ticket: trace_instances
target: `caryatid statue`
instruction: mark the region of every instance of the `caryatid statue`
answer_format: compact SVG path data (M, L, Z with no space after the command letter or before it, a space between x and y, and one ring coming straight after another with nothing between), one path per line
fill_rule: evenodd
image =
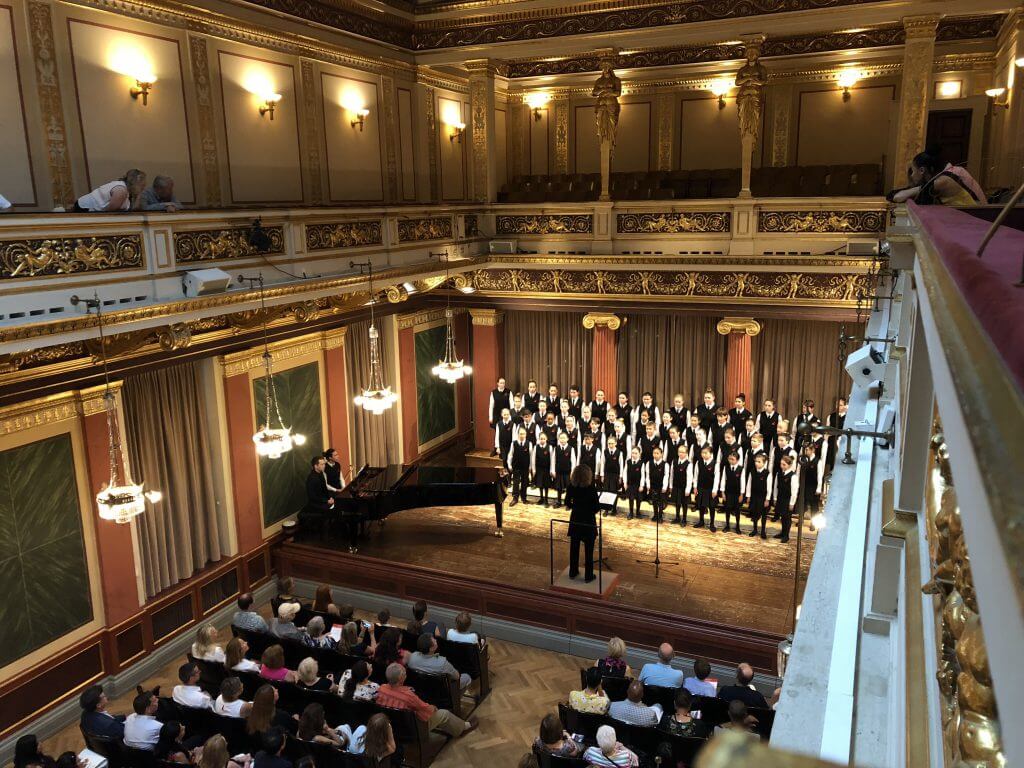
M738 91L736 96L742 152L741 198L750 196L750 180L753 152L756 145L762 118L763 104L763 90L767 80L767 71L759 61L763 36L758 36L745 40L746 63L737 71L735 82Z
M592 90L592 96L596 99L595 110L596 127L600 143L601 161L601 192L598 200L609 200L610 163L620 111L619 97L622 92L622 82L614 73L614 55L603 55L600 60L601 73Z

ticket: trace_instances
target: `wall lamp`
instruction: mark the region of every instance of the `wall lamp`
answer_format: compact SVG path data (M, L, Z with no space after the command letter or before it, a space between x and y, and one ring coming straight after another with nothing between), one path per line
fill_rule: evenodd
M1007 89L1004 87L996 87L985 90L985 95L989 97L992 101L991 102L994 107L1008 108L1009 104L1007 98L1004 98L1007 93Z
M859 81L860 77L858 72L851 70L844 70L837 75L837 82L842 91L842 98L844 102L849 102L851 98L851 90L855 84Z
M359 131L363 133L366 118L370 112L368 108L362 108L357 110L352 110L351 114L355 115L355 118L350 120L350 124L354 130L358 126Z
M269 119L273 122L274 118L276 104L280 102L283 94L277 93L265 95L265 100L263 105L259 107L259 113L262 118L269 113Z
M141 96L142 106L148 106L148 97L151 89L156 80L156 76L147 76L146 79L137 79L134 87L130 88L130 94L133 99L138 100Z
M544 92L532 92L527 94L525 100L532 112L535 121L540 121L542 117L542 110L547 105L550 100L550 95Z
M718 98L718 109L723 110L726 105L725 97L733 86L733 82L727 78L720 78L711 82L709 89L712 94Z
M449 136L449 139L451 143L457 142L461 144L463 141L463 135L466 127L464 122L458 122L456 123L451 123L450 126L451 132Z

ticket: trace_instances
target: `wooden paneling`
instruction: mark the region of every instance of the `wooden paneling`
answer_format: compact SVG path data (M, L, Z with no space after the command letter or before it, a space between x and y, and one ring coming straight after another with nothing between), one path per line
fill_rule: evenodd
M439 95L437 108L438 120L436 141L439 147L438 157L441 182L442 201L461 200L465 198L465 153L464 148L468 146L470 129L467 123L461 141L451 139L453 123L466 123L468 114L464 112L461 101Z
M233 568L218 578L212 580L201 587L201 610L204 615L215 609L223 603L238 594L240 581L238 568Z
M145 636L143 624L141 621L119 632L115 636L116 651L118 660L122 665L145 652Z
M41 713L55 700L55 692L73 693L100 677L104 671L100 639L95 636L81 646L30 672L30 678L22 681L15 680L0 693L0 735L7 733L25 721Z

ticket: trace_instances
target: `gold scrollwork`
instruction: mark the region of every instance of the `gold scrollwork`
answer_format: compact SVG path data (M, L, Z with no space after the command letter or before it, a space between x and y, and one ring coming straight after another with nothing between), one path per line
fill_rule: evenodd
M469 238L478 237L480 233L479 229L478 216L474 214L468 214L463 217L464 233L464 237Z
M452 217L444 217L434 217L403 219L398 221L398 236L399 242L409 242L448 239L453 237Z
M496 217L496 232L500 235L541 235L564 234L593 234L593 216L589 214L577 214L575 215L500 215Z
M285 252L283 226L265 226L262 231L270 238L270 249L260 251L249 242L248 229L244 228L175 232L173 236L175 260L180 263L186 263L244 258L261 253L265 255L281 254Z
M582 320L583 327L590 330L600 326L609 328L611 330L618 330L623 323L623 319L614 314L600 313L587 313Z
M675 234L692 232L697 233L728 233L731 228L731 211L717 212L655 213L633 214L617 214L616 225L618 234L637 234L656 233Z
M126 234L81 238L60 238L0 241L0 279L24 278L140 268L144 266L141 235Z
M766 233L882 233L885 228L886 212L882 210L869 211L829 211L760 211L758 219L758 231Z
M719 334L724 335L728 335L733 332L745 334L752 337L758 335L762 328L761 324L752 318L734 317L725 317L716 324L716 329Z
M310 224L305 227L306 247L308 251L369 246L382 244L382 228L380 220L370 220L368 221L353 221L325 224Z

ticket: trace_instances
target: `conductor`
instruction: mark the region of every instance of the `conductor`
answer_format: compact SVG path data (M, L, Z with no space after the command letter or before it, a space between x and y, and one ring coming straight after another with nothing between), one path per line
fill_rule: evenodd
M596 577L594 573L594 546L597 534L598 492L593 483L593 473L588 466L580 464L572 472L565 502L571 511L569 528L570 544L570 554L569 577L574 580L579 574L579 549L582 543L585 549L585 582L592 582Z

